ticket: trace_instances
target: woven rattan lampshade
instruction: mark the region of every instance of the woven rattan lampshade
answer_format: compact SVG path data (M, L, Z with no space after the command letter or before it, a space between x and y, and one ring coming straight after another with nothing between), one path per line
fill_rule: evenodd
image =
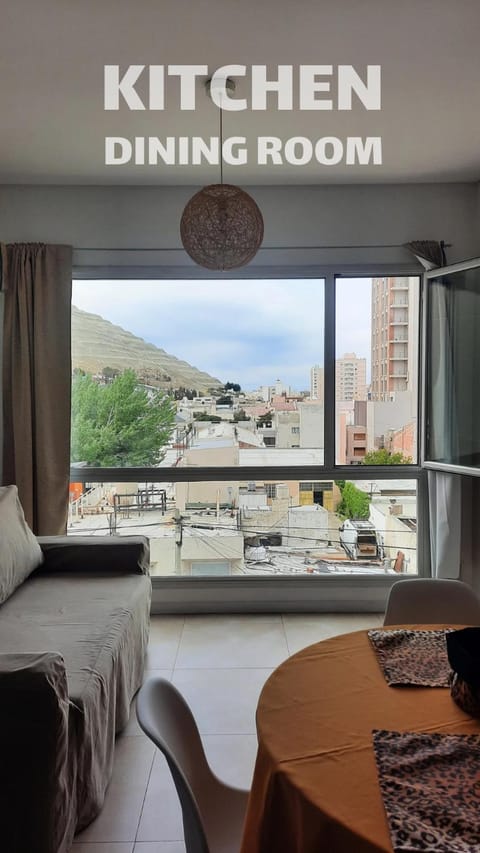
M182 243L189 256L199 265L212 270L228 270L243 266L255 256L263 240L264 226L262 214L252 197L238 187L224 183L210 185L203 188L190 199L185 208L181 219L180 230Z

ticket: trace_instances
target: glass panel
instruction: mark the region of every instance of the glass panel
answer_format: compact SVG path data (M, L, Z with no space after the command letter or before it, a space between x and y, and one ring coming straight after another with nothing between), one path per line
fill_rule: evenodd
M416 480L319 481L271 481L263 476L252 482L129 483L72 484L68 533L78 535L143 534L150 539L153 576L177 575L305 575L416 573Z
M480 397L478 393L478 378L480 371L480 350L478 344L480 333L480 267L451 274L428 281L427 412L427 430L426 457L428 461L480 468Z
M419 325L419 277L392 277L336 279L336 462L343 465L416 463L418 458L417 439L418 353Z
M72 332L73 403L72 408L72 463L98 467L215 466L323 464L323 417L324 280L214 281L77 281L73 283Z

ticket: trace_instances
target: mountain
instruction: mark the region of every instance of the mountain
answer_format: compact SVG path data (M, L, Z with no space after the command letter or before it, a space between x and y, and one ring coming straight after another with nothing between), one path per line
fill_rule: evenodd
M97 315L86 312L72 305L72 369L78 368L90 373L101 373L106 367L121 371L130 368L134 370L139 378L147 384L166 389L183 387L205 392L210 388L224 385L220 380L198 369L112 323Z

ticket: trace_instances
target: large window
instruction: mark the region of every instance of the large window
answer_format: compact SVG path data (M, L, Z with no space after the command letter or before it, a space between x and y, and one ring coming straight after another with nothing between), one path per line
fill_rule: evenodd
M419 283L417 278L335 278L309 279L198 281L75 281L73 285L72 331L72 461L69 533L100 535L142 533L150 538L154 576L296 575L325 576L379 575L417 572L417 408Z

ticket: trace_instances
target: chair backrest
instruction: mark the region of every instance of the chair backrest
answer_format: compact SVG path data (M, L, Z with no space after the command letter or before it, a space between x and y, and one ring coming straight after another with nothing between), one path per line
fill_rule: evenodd
M399 581L392 586L388 597L383 625L404 624L451 624L480 625L480 600L474 591L463 582L444 579L410 579Z
M208 765L196 723L190 709L182 696L172 683L162 678L152 678L144 684L137 697L137 718L142 729L164 754L169 766L181 804L187 853L209 853L209 849L198 802L203 798L200 794L217 781Z

